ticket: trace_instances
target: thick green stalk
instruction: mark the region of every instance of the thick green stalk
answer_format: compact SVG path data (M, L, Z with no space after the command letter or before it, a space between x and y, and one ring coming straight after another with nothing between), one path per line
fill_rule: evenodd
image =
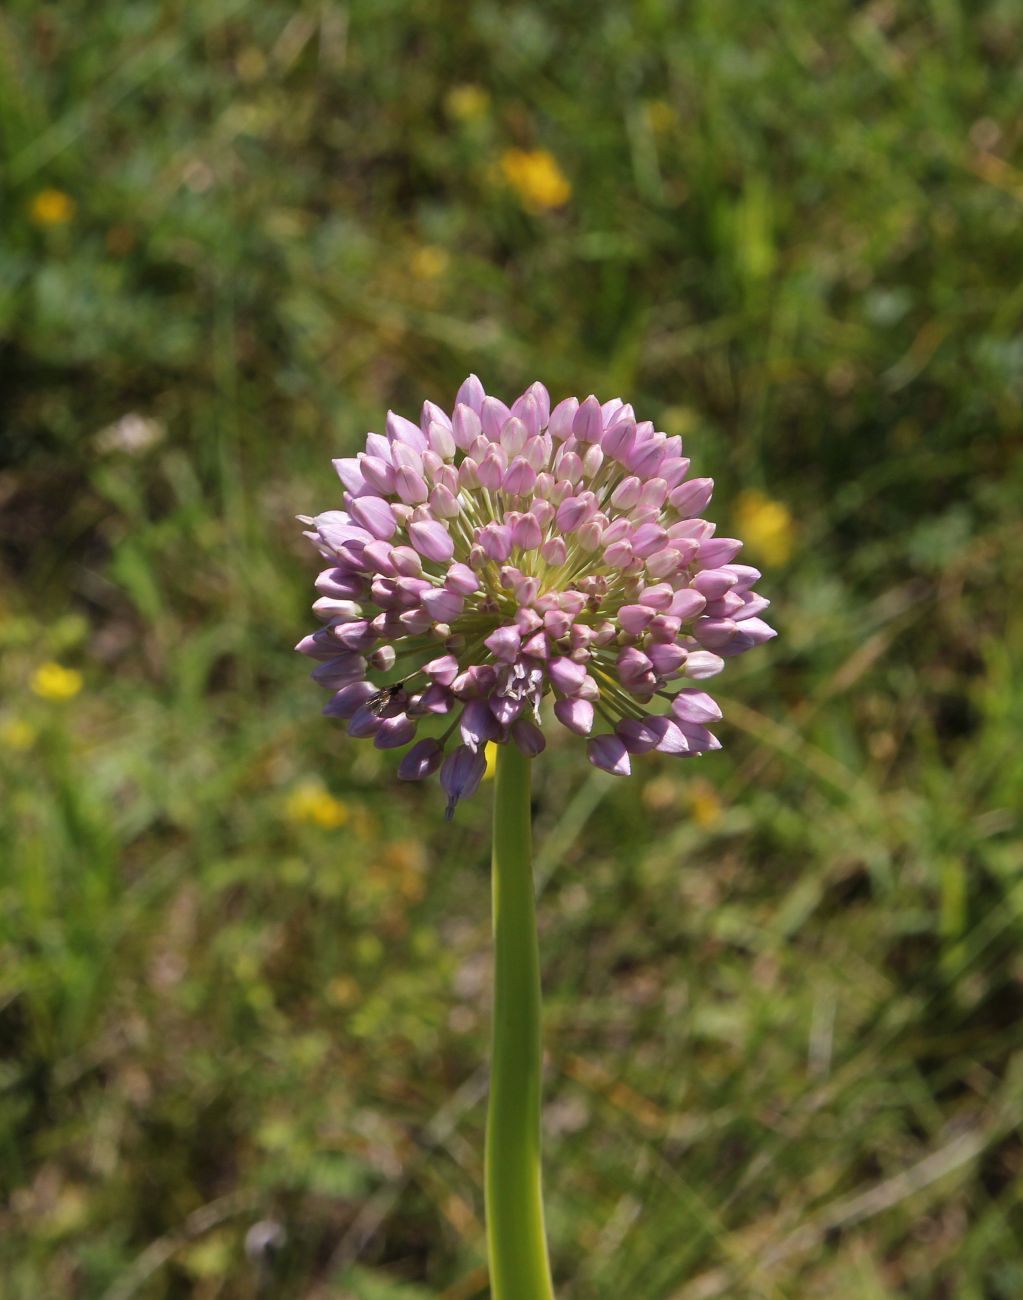
M488 1247L492 1300L554 1300L543 1220L540 1147L541 1040L541 999L534 889L531 861L530 761L511 743L497 747L493 851L493 918L495 963L492 1065L487 1125L485 1186Z

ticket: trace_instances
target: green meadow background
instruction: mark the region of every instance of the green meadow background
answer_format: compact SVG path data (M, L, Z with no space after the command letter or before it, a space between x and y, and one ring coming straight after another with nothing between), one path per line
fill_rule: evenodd
M1023 17L1016 0L606 0L585 6L566 0L9 1L0 15L0 787L0 1295L5 1300L486 1300L481 1163L489 1005L488 784L445 825L439 788L396 784L392 757L345 738L291 646L308 630L316 561L293 518L339 504L330 457L353 452L390 406L414 417L424 396L446 405L470 369L506 398L540 376L554 392L626 396L716 478L719 531L742 530L781 635L719 677L724 751L687 764L647 756L629 782L596 773L567 734L537 760L535 814L546 1013L545 1187L558 1300L1013 1300L1023 1294L1023 600L1023 79Z

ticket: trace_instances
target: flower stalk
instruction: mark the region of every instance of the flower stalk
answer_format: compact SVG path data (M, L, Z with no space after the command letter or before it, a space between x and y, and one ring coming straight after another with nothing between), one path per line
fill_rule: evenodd
M492 865L494 956L494 992L492 1062L485 1153L485 1199L492 1300L554 1300L544 1226L541 1186L540 1129L541 1068L541 995L534 887L531 859L530 758L511 744L497 749Z

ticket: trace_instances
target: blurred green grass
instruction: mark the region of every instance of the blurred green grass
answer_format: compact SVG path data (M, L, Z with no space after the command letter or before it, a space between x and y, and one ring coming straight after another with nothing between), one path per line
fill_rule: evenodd
M1013 1300L1023 1289L1021 736L1021 201L1021 14L1011 0L847 3L489 3L35 4L13 0L0 17L3 240L0 246L0 685L0 1186L0 1296L230 1300L277 1296L468 1300L486 1295L480 1170L488 983L487 793L443 825L437 790L398 787L387 758L335 731L290 647L307 627L313 565L292 515L337 503L329 457L353 448L386 409L449 401L468 369L509 396L539 375L556 392L624 393L719 480L715 515L728 533L746 503L778 502L792 525L752 546L782 636L765 651L728 667L725 751L683 768L651 759L623 785L590 771L577 744L554 745L542 759L536 809L547 1016L546 1199L562 1300L768 1298ZM262 1264L244 1250L250 1228L281 1224L287 1242Z

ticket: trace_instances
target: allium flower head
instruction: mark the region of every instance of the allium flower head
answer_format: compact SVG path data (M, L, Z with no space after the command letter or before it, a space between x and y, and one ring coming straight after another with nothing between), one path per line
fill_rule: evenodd
M710 478L691 478L681 439L658 432L619 399L566 398L552 410L545 386L533 383L509 408L472 376L460 388L451 415L426 401L418 424L389 412L384 434L369 433L364 453L333 462L344 487L343 508L301 519L328 565L318 577L314 610L325 625L296 647L319 662L311 676L334 694L324 713L347 720L348 732L383 749L410 745L397 770L402 779L420 779L439 769L451 812L459 799L474 794L485 771L487 742L514 743L531 756L544 749L540 703L551 694L556 721L587 741L589 761L613 774L628 775L632 756L648 751L689 757L721 746L707 726L722 717L716 702L696 683L713 676L732 657L776 635L759 616L769 602L753 592L758 570L734 562L742 543L715 535L715 525L700 516L713 492Z

